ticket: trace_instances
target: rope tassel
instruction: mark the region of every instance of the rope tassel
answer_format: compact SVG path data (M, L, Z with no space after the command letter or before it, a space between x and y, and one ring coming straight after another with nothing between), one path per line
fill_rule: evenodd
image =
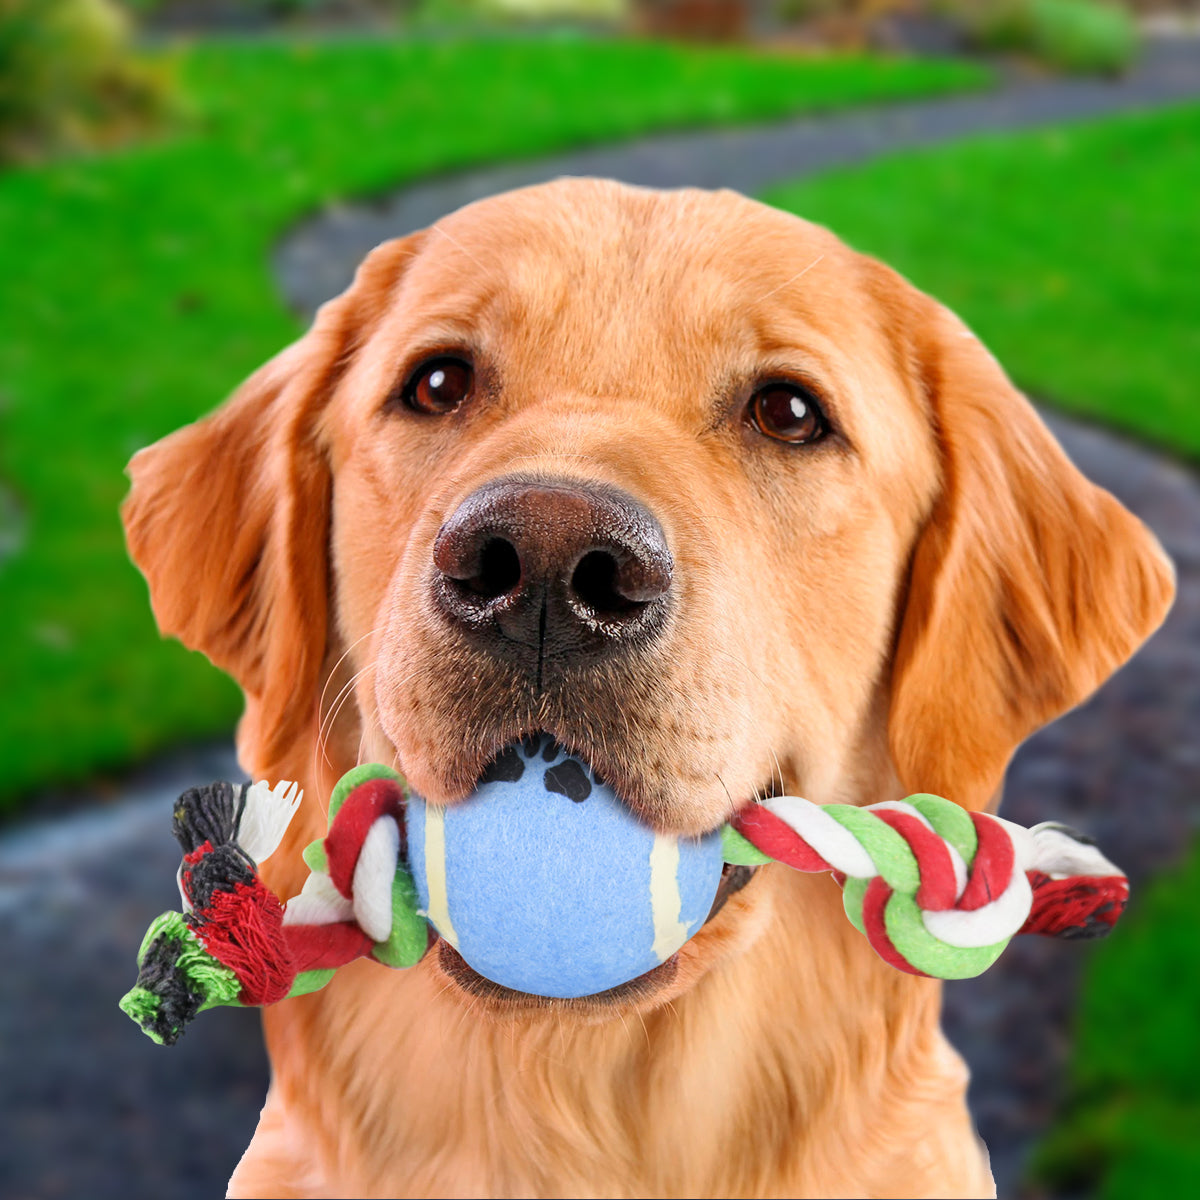
M1128 900L1128 879L1083 835L1061 824L1045 823L1029 829L987 814L971 813L940 797L923 794L862 808L840 804L820 805L795 797L775 797L735 815L726 839L726 859L749 864L775 860L806 872L830 871L842 886L846 914L884 961L909 973L947 979L974 977L990 966L1016 934L1027 932L1067 938L1101 937L1112 928Z
M311 844L303 854L311 872L300 894L285 905L262 882L257 867L276 851L303 797L294 783L237 785L221 782L184 792L174 810L173 831L184 853L177 877L184 913L165 913L150 926L138 955L139 976L134 987L121 1001L121 1007L154 1041L173 1045L196 1014L216 1005L267 1005L324 987L338 967L366 955L395 968L412 965L424 955L430 936L425 920L417 914L415 888L401 860L404 791L399 777L388 768L369 764L342 778L331 799L329 835Z

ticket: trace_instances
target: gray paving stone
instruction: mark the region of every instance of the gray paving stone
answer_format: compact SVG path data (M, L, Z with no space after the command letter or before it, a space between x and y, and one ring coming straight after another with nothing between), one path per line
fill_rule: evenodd
M8 1200L53 1200L86 1196L98 1200L206 1200L224 1194L225 1183L252 1134L267 1086L267 1066L256 1012L224 1008L205 1014L204 1027L169 1051L151 1043L116 1006L136 977L135 954L150 919L179 905L174 880L180 853L170 831L172 804L182 789L214 778L242 779L230 745L178 755L131 781L126 798L114 804L94 795L70 814L5 830L0 840L0 922L6 963L0 974L0 1194Z

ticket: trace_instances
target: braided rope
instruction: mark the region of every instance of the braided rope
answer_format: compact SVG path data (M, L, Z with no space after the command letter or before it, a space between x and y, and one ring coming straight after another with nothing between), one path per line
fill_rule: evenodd
M366 942L354 950L395 969L413 965L424 955L429 943L429 927L418 909L416 890L403 858L404 791L398 774L381 764L363 764L341 778L330 799L327 836L309 845L303 855L311 871L300 894L288 901L283 921L296 953L304 958L309 946L322 947L331 927L340 926L360 931ZM321 960L322 967L339 965L330 954Z
M922 794L863 808L838 804L820 805L795 797L776 797L741 811L730 824L750 846L768 858L807 872L831 871L842 886L847 916L886 962L909 973L947 979L974 977L990 966L1017 932L1037 932L1060 936L1094 936L1108 931L1128 898L1128 880L1087 839L1062 825L1048 823L1028 829L986 814L971 813L940 797ZM737 845L725 856L737 862Z

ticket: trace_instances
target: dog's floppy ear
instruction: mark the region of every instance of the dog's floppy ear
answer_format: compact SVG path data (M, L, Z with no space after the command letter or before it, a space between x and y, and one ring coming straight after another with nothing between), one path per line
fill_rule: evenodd
M381 245L365 260L349 290L322 307L309 333L254 373L218 411L139 452L130 463L131 490L122 508L129 553L148 581L154 615L163 634L175 636L233 676L246 693L246 710L238 741L248 769L280 761L286 749L313 718L317 682L326 647L330 479L317 428L320 415L340 375L383 312L404 260L414 252L412 238Z
M972 809L983 809L997 793L1009 758L1024 737L1082 701L1124 662L1164 619L1174 593L1174 570L1154 536L1108 492L1092 484L1073 466L1031 406L975 337L945 309L923 296L910 307L912 350L939 444L943 475L941 491L914 550L907 593L903 598L892 680L889 738L893 759L905 788L942 794Z

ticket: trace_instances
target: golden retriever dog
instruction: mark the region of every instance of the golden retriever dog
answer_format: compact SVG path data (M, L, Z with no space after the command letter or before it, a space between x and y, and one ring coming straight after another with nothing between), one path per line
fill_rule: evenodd
M645 823L686 836L713 829L765 793L863 805L930 790L976 811L996 804L1008 758L1026 735L1086 698L1162 621L1173 594L1173 570L1153 536L1109 494L1084 480L976 337L938 303L821 228L729 192L643 190L598 180L563 180L474 203L427 230L378 246L303 338L260 369L217 412L136 455L124 514L131 554L146 576L158 625L235 676L247 695L238 753L254 778L301 780L307 799L265 877L281 898L297 894L305 874L299 848L322 833L331 784L359 760L395 763L415 790L438 805L462 801L502 746L542 730L596 767ZM965 1103L966 1068L939 1030L940 983L888 967L846 920L835 880L770 866L727 871L711 918L694 939L654 972L604 994L568 1002L535 998L489 984L442 942L408 972L357 961L323 990L264 1011L273 1080L257 1131L229 1186L231 1196L906 1196L991 1196L995 1186Z

